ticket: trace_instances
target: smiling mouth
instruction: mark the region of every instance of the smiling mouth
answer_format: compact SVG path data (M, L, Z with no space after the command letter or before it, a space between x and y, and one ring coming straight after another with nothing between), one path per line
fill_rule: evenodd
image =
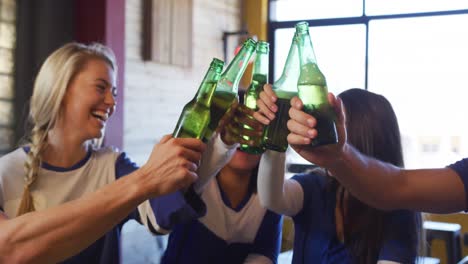
M101 111L93 111L91 114L91 115L99 120L105 122L106 120L107 122L108 116L109 118L108 113Z

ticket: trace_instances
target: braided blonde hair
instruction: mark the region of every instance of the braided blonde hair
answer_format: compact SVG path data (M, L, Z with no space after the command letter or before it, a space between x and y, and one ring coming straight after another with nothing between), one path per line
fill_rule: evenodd
M25 164L24 190L20 204L17 211L17 216L30 212L35 210L33 198L31 194L31 189L37 180L39 171L42 161L41 155L47 146L47 136L50 129L53 128L58 118L63 99L68 86L76 75L81 71L85 63L91 59L100 59L108 63L115 72L117 72L117 67L113 52L107 47L99 43L95 43L88 45L73 42L66 44L54 52L45 60L35 80L33 93L30 104L30 114L29 118L33 127L31 131L29 142L30 147Z

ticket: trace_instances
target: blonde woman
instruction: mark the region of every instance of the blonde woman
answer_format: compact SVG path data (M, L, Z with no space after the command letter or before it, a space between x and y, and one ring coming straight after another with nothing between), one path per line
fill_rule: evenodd
M96 148L91 145L91 140L102 136L102 130L115 108L116 75L117 69L112 51L100 44L85 45L69 42L48 57L38 73L31 102L30 116L33 126L30 138L30 143L0 158L0 263L55 263L61 261L68 263L119 263L119 235L121 226L127 218L132 218L141 222L154 232L171 228L172 220L199 216L204 213L204 205L194 192L177 191L188 186L197 179L197 170L205 145L197 139L174 139L167 135L155 146L146 164L139 169L122 152L109 148Z

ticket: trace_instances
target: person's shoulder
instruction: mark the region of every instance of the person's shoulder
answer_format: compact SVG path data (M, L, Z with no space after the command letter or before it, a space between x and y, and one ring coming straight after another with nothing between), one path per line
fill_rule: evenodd
M4 177L4 175L9 175L14 171L19 170L23 170L27 155L23 148L19 148L7 154L3 155L0 159L0 177Z
M123 154L118 148L111 146L105 146L107 147L93 148L91 151L93 152L94 156L96 159L100 159L113 158L114 160L118 158L119 156Z
M468 158L464 158L460 160L447 166L448 167L453 169L457 171L457 172L462 171L466 173L467 171L468 173Z
M27 156L25 150L22 148L17 148L17 149L0 157L0 171L3 170L7 170L13 166L17 166L19 164L23 164Z
M388 212L388 216L387 218L388 222L391 222L393 227L396 225L394 224L403 224L406 222L414 222L417 217L417 212L406 210L396 210Z

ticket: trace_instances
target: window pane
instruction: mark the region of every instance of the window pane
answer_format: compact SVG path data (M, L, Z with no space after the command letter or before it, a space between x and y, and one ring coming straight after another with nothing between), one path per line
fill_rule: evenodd
M16 1L14 0L2 0L0 4L0 19L2 20L9 21L13 21L15 20L16 8Z
M11 23L0 22L0 47L5 48L13 49L14 47L16 34L15 29L15 25Z
M326 77L329 91L337 94L342 91L353 87L364 88L365 78L365 25L346 25L343 26L310 27L310 33L319 67ZM275 31L275 66L274 79L276 80L281 74L291 43L294 29L280 29Z
M9 49L0 48L0 73L4 73L9 74L13 72L13 62L14 64L13 57L13 51Z
M318 27L311 27L310 32L317 61L320 68L326 78L329 91L337 94L347 89L355 87L358 88L364 88L365 82L365 42L366 38L365 25L357 25L334 26Z
M13 82L12 77L8 75L4 75L0 74L0 99L8 99L12 100L14 96L13 87Z
M357 17L363 15L363 5L362 0L285 0L278 0L270 2L270 19L273 21L306 20L311 19L334 18L347 17Z
M5 152L9 151L14 141L14 134L12 129L3 127L0 127L0 135L2 135L0 138L0 154L4 154Z
M366 0L366 11L365 11L367 15L382 15L391 14L414 13L421 12L442 11L457 10L464 9L468 9L468 1L464 0L432 0L430 1L424 0Z
M390 101L394 107L398 117L403 140L406 167L412 168L423 167L436 167L445 166L454 161L468 155L468 123L466 119L468 108L466 101L468 93L468 74L465 66L468 59L468 28L460 25L468 25L468 15L399 19L372 21L369 25L369 90L385 95Z
M2 101L0 101L0 127L3 126L7 126L11 124L13 119L13 106L12 102Z

